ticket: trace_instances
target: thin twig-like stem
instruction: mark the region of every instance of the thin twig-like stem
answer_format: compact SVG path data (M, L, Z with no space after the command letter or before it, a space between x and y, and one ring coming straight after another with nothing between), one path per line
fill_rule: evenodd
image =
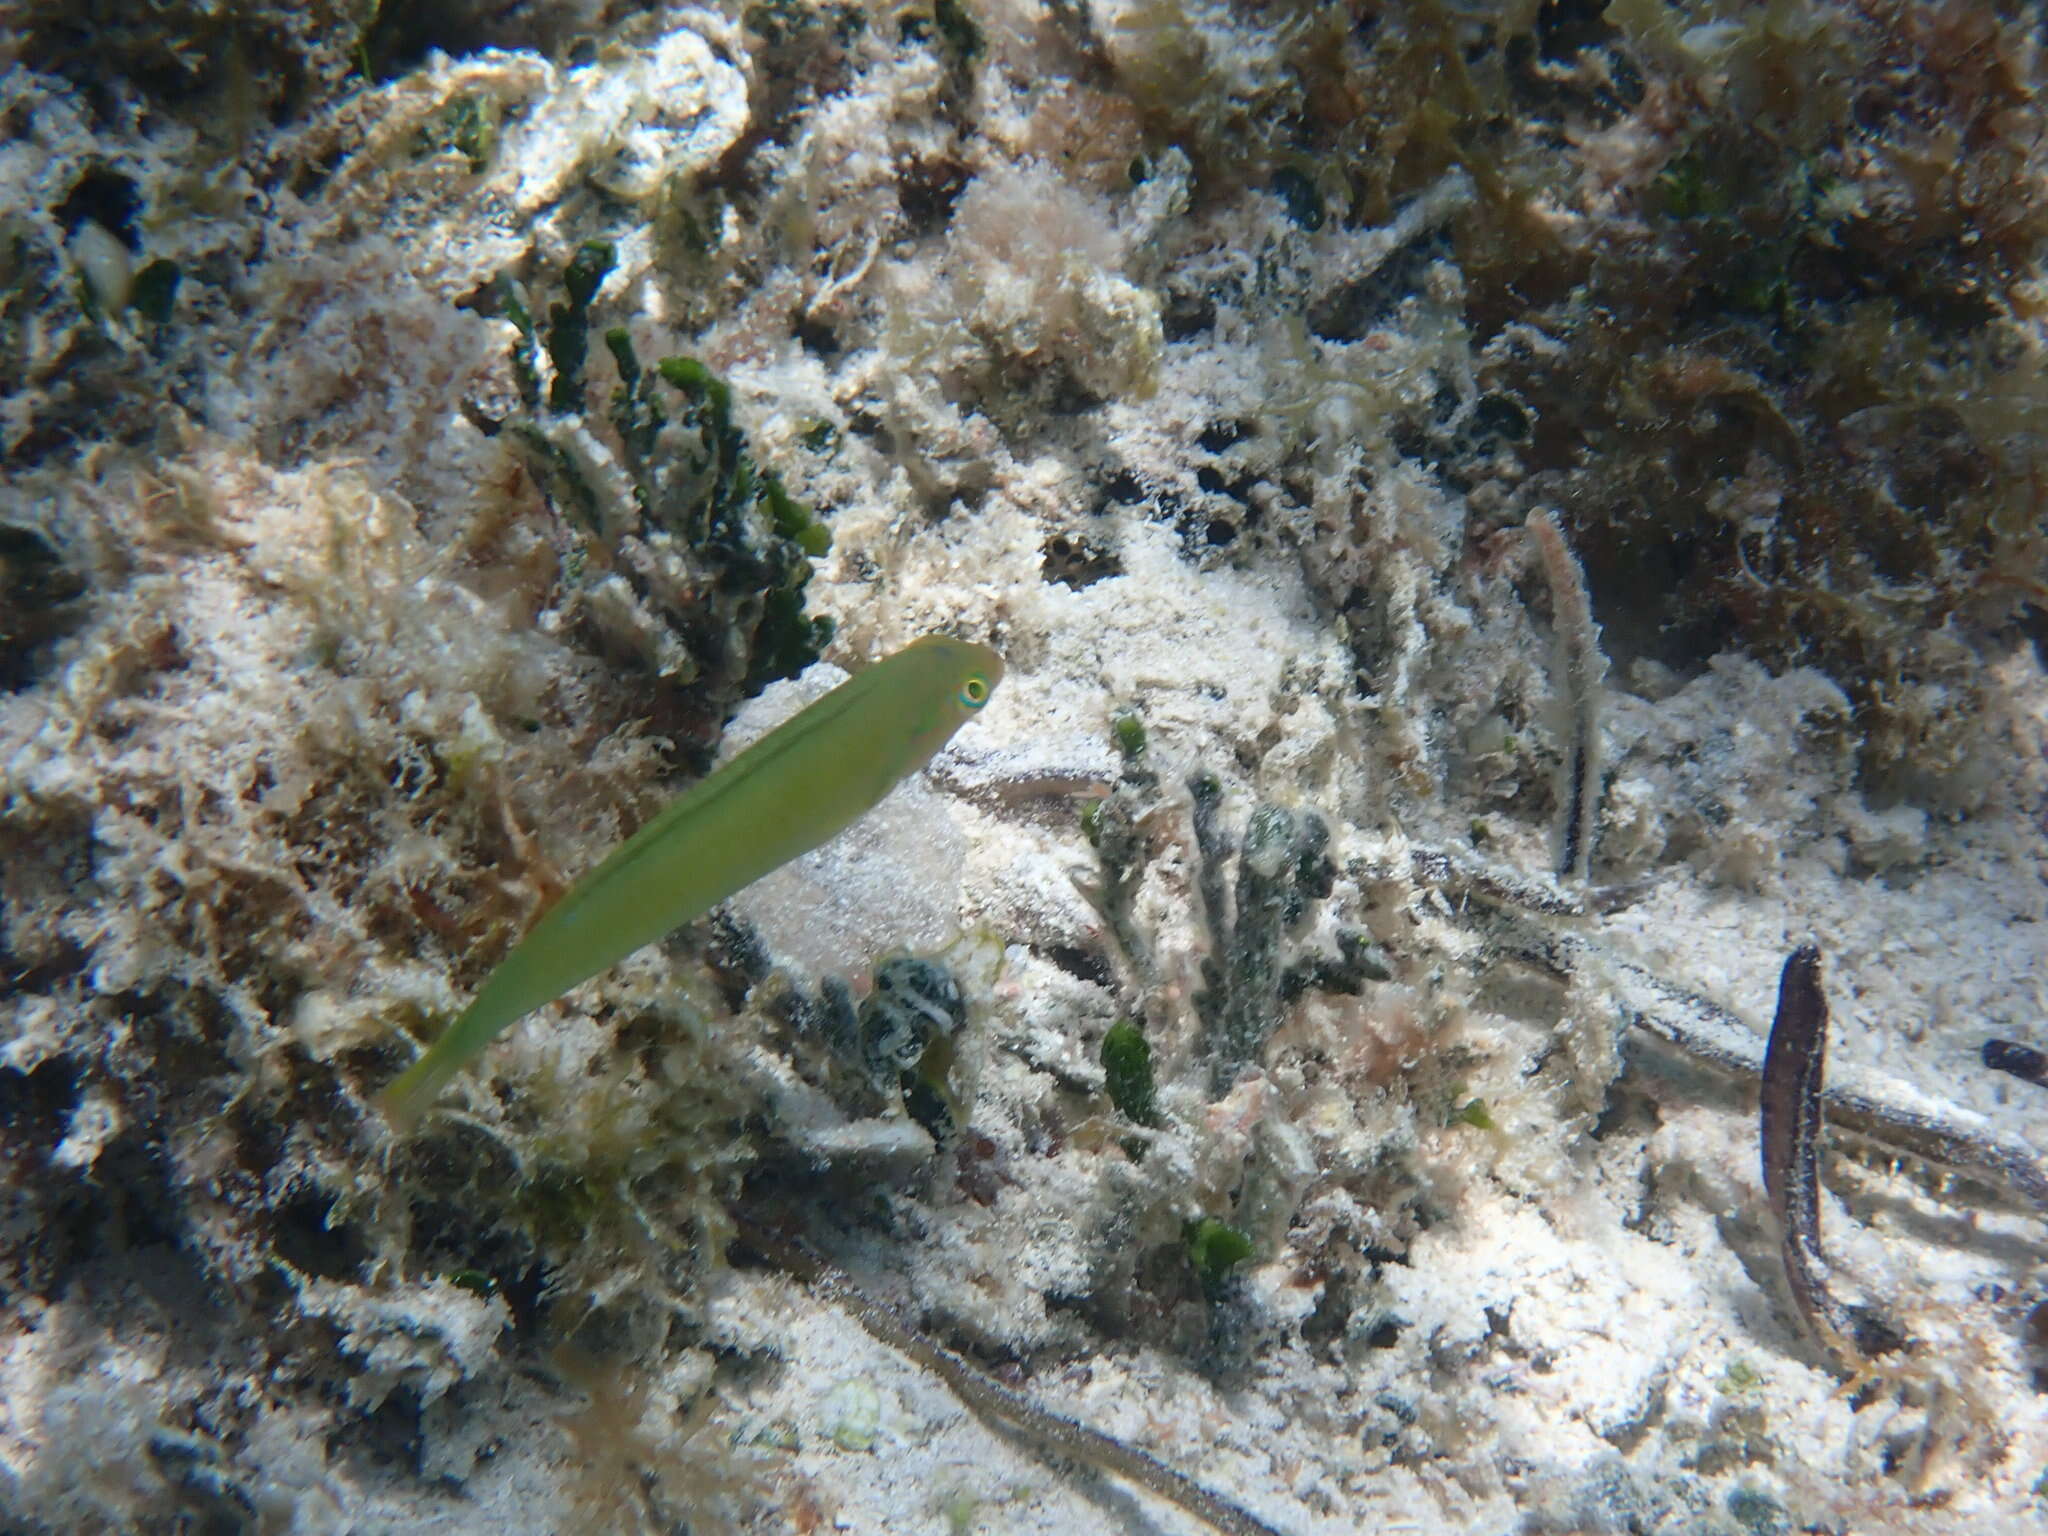
M1278 1529L1195 1482L1144 1451L1032 1402L917 1330L894 1309L863 1291L846 1273L799 1243L775 1235L742 1216L737 1225L746 1244L787 1272L806 1282L814 1293L850 1314L871 1337L903 1354L944 1380L963 1401L978 1413L1005 1421L1030 1437L1044 1451L1128 1480L1230 1536L1284 1536Z

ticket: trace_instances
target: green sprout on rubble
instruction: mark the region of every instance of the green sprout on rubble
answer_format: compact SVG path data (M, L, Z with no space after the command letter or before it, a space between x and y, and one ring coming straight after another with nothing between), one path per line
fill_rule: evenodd
M1485 1100L1475 1097L1454 1111L1450 1118L1450 1124L1462 1124L1486 1131L1497 1130L1497 1124Z
M549 408L555 412L580 411L584 403L583 368L587 353L590 306L616 258L609 242L593 241L581 245L562 275L564 299L550 308L547 347L556 370L549 397Z
M1214 1299L1233 1268L1253 1254L1253 1244L1248 1234L1215 1218L1204 1217L1187 1222L1183 1230L1183 1240L1190 1262L1205 1295Z
M1136 1124L1149 1127L1160 1125L1150 1045L1143 1033L1131 1021L1123 1020L1113 1025L1104 1037L1100 1051L1108 1095L1117 1111Z
M1147 747L1146 731L1142 720L1134 714L1117 715L1112 722L1112 732L1115 743L1122 757L1127 761L1138 759L1145 754Z
M452 150L464 158L472 175L478 175L487 169L497 144L498 124L496 103L486 96L467 93L451 99L435 117L429 119L414 135L412 149L414 157L422 159Z

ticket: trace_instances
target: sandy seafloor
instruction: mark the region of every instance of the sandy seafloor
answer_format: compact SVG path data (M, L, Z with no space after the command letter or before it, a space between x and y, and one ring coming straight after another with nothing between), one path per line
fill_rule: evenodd
M0 322L0 1531L1163 1533L1211 1527L984 1416L824 1294L734 1244L736 1215L789 1232L1016 1393L1146 1451L1283 1532L2027 1532L2048 1523L2048 1215L2038 1207L2048 1090L1985 1069L1986 1038L2048 1046L2048 544L2039 530L2040 245L2034 8L1232 6L988 3L602 12L569 5L429 9L403 49L336 6L223 22L199 4L93 39L31 5L0 54ZM743 704L760 604L689 535L659 469L702 448L675 424L636 462L608 414L618 367L593 338L585 398L544 396L575 364L546 344L562 268L589 239L615 250L590 320L723 378L749 452L830 530L801 598L847 671L936 629L994 644L1008 671L990 706L848 837L509 1030L408 1140L370 1102L542 905L706 763L725 716L757 730L785 691ZM1754 1070L1788 952L1823 950L1830 1082L1883 1105L1819 1159L1826 1283L1906 1341L1869 1362L1832 1356L1794 1311L1761 1178ZM904 948L944 961L967 999L936 1139L790 998ZM1158 1081L1154 1125L1111 1103L1100 1048L1119 1018L1144 1028ZM1591 865L1560 860L1573 747L1594 750ZM1201 1277L1188 1234L1205 1218L1242 1232L1249 1257ZM541 316L527 397L501 273ZM1526 521L1550 508L1585 572L1543 566ZM1256 1037L1221 1068L1220 997ZM1315 816L1327 845L1262 839Z

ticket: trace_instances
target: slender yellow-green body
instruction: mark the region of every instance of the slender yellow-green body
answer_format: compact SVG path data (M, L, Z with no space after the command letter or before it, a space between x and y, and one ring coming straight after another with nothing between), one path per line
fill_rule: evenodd
M670 804L571 888L514 946L452 1026L381 1098L386 1115L408 1127L457 1073L504 1027L719 903L786 862L832 838L881 801L898 781L921 768L987 701L1002 675L1002 660L987 646L929 635L864 670L764 736Z

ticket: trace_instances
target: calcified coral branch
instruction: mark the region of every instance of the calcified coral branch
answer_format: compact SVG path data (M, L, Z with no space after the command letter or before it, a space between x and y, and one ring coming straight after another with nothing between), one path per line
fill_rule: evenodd
M1036 1404L921 1333L892 1308L864 1292L847 1274L800 1244L781 1238L742 1216L738 1228L746 1244L852 1316L869 1335L942 1378L966 1404L980 1414L1002 1420L1024 1433L1043 1451L1128 1480L1230 1536L1283 1536L1279 1529L1202 1486L1142 1450Z
M1600 688L1607 669L1582 570L1553 514L1546 510L1533 513L1526 521L1551 593L1558 662L1558 681L1569 711L1564 756L1559 779L1560 823L1558 874L1583 884L1589 877L1593 841L1596 835L1603 768L1599 713Z

